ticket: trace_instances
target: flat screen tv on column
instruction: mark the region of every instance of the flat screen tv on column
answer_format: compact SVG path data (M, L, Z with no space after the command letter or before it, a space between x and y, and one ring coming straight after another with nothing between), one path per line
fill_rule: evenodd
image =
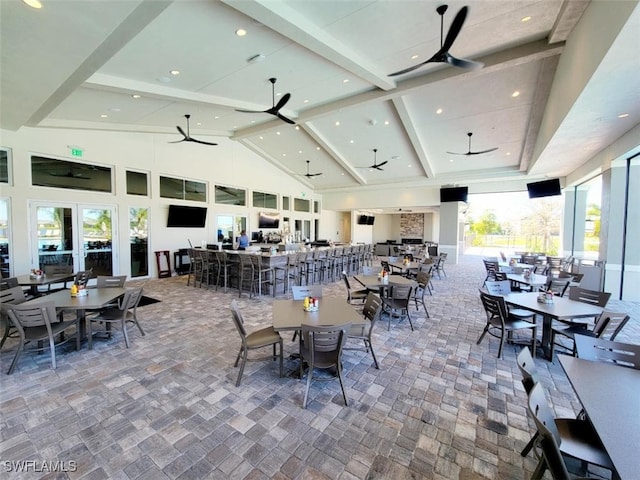
M440 203L449 202L467 202L468 191L468 187L444 187L440 189Z
M558 178L553 179L530 183L527 184L527 188L529 196L529 198L537 198L551 196L561 195L561 187L560 182Z
M366 215L359 215L357 223L359 225L367 225L368 221L368 216Z
M167 220L167 227L188 228L204 228L206 223L207 207L198 207L175 205L169 205L169 208Z

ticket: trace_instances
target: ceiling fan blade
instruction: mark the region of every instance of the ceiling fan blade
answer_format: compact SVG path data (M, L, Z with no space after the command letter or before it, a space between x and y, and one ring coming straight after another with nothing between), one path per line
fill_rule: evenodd
M185 137L186 138L176 141L172 141L167 143L180 143L186 141L187 141L189 140Z
M306 174L303 176L307 176L305 177L309 178L322 175L322 173L317 173L313 174Z
M201 144L213 146L217 146L218 144L216 143L208 142L192 138L189 138L188 141L190 141Z
M396 76L404 74L412 71L418 68L431 61L431 59L421 63L404 69L390 74L387 76Z
M384 161L379 164L377 164L377 167L380 167L385 165L389 162L388 161Z
M471 154L468 152L462 153L456 152L452 152L448 151L445 153L455 155L467 155Z
M459 68L463 68L469 70L474 70L479 69L484 67L483 63L465 59L459 59L450 55L451 54L446 54L445 58L445 62L451 65Z
M235 109L236 112L247 113L266 113L269 111L267 110L263 111L253 110Z
M475 151L471 152L471 151L466 154L470 155L476 155L483 154L491 152L498 150L498 146L493 148L481 151Z
M278 102L273 108L276 112L280 110L290 99L291 98L291 94L290 93L286 93Z
M276 116L287 123L292 124L292 125L296 123L292 120L286 117L278 112L279 113L275 113L275 117Z
M441 50L447 52L451 47L459 34L466 19L468 11L468 7L464 5L456 15L450 27L446 37L442 45Z
M182 134L185 139L189 137L188 136L180 126L176 126L177 130ZM173 143L175 142L170 142Z

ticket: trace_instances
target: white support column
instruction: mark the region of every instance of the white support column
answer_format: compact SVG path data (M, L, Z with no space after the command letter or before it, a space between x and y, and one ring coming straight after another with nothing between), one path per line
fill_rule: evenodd
M457 264L459 251L459 232L460 228L459 213L459 208L460 202L443 202L440 206L440 222L439 243L438 247L440 253L444 252L448 254L447 263Z

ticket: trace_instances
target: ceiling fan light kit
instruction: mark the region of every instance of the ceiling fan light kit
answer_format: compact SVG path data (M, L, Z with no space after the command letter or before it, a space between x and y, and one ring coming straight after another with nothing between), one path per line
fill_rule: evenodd
M444 15L448 8L448 5L440 5L436 10L441 19L441 44L440 48L432 57L421 63L390 74L388 76L396 76L411 72L428 63L445 63L457 67L472 70L484 67L482 63L470 60L457 58L451 55L449 51L460 32L468 14L468 6L462 7L456 15L448 31L446 38L444 38Z

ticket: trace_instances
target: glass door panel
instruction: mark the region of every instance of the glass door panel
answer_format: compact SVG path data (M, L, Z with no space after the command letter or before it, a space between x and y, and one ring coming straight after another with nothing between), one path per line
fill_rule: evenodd
M0 200L0 272L3 279L11 276L11 257L9 239L9 200L4 198Z
M131 262L131 277L135 277L148 276L148 208L130 208L129 215L129 231Z
M112 220L114 217L114 208L110 207L106 208L102 207L81 207L82 235L82 241L81 248L83 255L79 265L79 270L93 270L93 276L104 275L109 276L113 275L113 227Z
M35 247L37 251L35 265L32 267L45 271L55 269L61 271L63 267L68 266L74 269L74 261L78 256L77 243L74 242L75 219L74 208L58 206L44 206L36 205L35 210L35 224L36 238Z

